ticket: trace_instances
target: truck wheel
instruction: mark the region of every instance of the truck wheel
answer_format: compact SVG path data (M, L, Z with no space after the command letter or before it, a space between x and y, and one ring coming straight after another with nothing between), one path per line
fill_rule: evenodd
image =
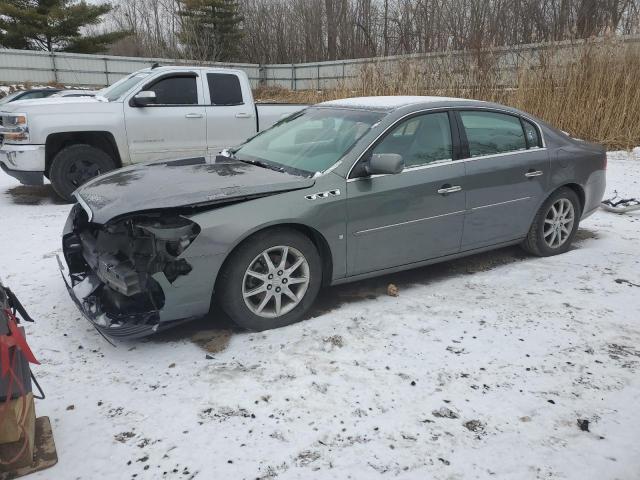
M216 298L220 305L235 323L249 330L260 331L281 327L300 321L314 301L320 289L322 281L322 266L320 256L313 242L307 237L296 230L281 228L275 228L257 234L242 243L227 259L217 281Z
M104 151L87 144L76 144L64 148L56 154L52 162L49 173L49 178L56 194L66 201L71 202L73 201L72 193L83 184L93 178L116 168L114 160Z

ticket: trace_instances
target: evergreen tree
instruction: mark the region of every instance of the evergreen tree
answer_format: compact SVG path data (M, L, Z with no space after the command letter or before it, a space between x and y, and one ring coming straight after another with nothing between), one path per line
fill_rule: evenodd
M180 38L186 49L186 57L202 60L213 60L228 61L237 57L239 41L242 37L241 25L243 18L239 12L238 2L234 0L182 0L180 15L182 22Z
M108 45L126 35L126 32L113 32L96 35L81 35L81 27L99 24L102 16L111 11L111 4L90 5L83 0L79 1L67 0L0 0L0 45L6 48L11 48L56 51L68 51L82 53L97 53L105 50Z

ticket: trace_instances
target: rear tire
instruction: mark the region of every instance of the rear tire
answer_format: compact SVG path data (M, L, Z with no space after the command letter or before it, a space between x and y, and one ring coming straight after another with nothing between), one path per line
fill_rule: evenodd
M532 254L544 257L565 253L569 249L578 229L580 217L582 213L580 201L576 193L571 188L563 187L554 192L543 204L536 214L526 238L521 245L523 249Z
M49 173L49 178L53 188L57 195L67 202L73 202L72 193L83 184L93 178L116 168L116 164L112 157L102 150L87 144L76 144L64 148L54 156Z
M289 325L302 320L316 298L322 283L322 262L317 249L310 239L296 230L285 228L275 228L256 234L245 241L233 251L225 263L216 283L216 298L221 307L235 323L248 330L261 331Z

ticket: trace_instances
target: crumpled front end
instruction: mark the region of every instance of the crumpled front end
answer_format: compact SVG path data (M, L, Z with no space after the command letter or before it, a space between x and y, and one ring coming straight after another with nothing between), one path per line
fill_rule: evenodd
M200 233L200 226L184 217L170 212L136 214L102 225L90 222L87 212L78 204L73 207L64 229L63 238L63 251L66 267L59 259L62 272L70 294L84 315L103 333L111 337L142 337L175 324L208 313L212 287L207 281L196 282L192 274L210 265L210 259L199 256L196 247L194 255L188 255L191 245Z

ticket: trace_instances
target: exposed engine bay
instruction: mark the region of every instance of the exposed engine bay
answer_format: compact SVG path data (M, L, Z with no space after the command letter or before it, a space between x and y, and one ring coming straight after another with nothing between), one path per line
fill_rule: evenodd
M153 326L159 322L159 312L165 304L165 296L157 274L163 275L170 284L192 271L192 266L181 255L200 233L200 227L195 223L177 214L149 213L128 216L103 225L89 222L87 213L78 203L73 209L68 220L63 238L63 249L72 289L77 290L76 285L87 284L78 290L91 289L90 294L77 299L85 313L91 315L93 321L100 326L110 328L131 324Z

